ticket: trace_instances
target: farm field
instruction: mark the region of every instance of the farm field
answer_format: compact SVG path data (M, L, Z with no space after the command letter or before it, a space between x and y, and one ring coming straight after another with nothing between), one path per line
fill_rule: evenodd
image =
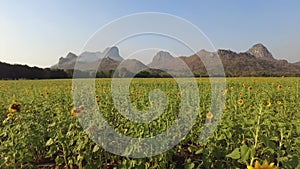
M121 156L109 152L94 142L93 133L97 133L97 126L82 127L79 119L87 113L87 106L84 102L79 106L74 103L72 92L72 80L34 80L0 81L0 168L191 168L246 168L254 165L258 161L262 164L267 161L276 167L289 169L300 168L300 91L300 78L226 78L227 89L219 91L226 100L224 105L222 105L223 113L215 131L208 139L202 142L198 140L205 124L213 123L218 117L210 111L211 101L211 87L208 78L198 78L199 96L200 101L195 122L188 134L176 145L171 149L163 153L151 157L141 158L130 158L130 151ZM149 101L150 90L159 89L164 92L167 99L163 112L158 118L150 122L142 123L132 122L121 115L115 107L111 94L111 79L95 79L95 95L91 99L96 102L103 116L114 129L120 134L138 138L152 137L165 131L176 122L181 106L180 101L183 94L174 79L134 79L130 85L128 92L131 104L138 110L143 111L160 104L159 100Z

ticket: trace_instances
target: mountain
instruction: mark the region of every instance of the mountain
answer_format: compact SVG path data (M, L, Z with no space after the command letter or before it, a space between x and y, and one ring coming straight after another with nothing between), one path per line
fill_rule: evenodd
M269 51L263 44L259 43L254 45L245 53L248 53L258 58L269 59L274 60L273 56L272 55Z
M78 56L70 51L65 57L59 58L58 63L50 68L46 68L30 67L26 65L14 65L0 62L0 79L40 79L63 78L72 78L75 64L80 68L80 71L76 70L79 77L126 77L170 77L170 73L172 75L185 77L192 75L188 72L192 72L196 76L208 76L208 71L213 72L211 76L219 76L223 75L218 70L224 70L226 76L296 76L300 76L300 61L295 63L290 63L285 60L278 60L274 58L269 50L263 44L255 44L247 51L238 53L227 49L220 49L214 52L202 50L190 56L185 56L175 57L165 51L161 51L156 54L150 64L146 65L135 59L129 59L125 60L120 56L118 47L107 48L102 52L84 52ZM222 63L220 68L218 64L219 58ZM97 73L92 71L97 69Z
M119 53L119 49L118 48L114 46L115 47L107 48L105 49L103 53L104 57L105 59L105 57L110 58L116 61L121 61L119 62L123 61L123 59L120 55Z
M259 43L252 46L248 51L244 52L237 53L230 50L220 49L215 52L211 52L202 50L195 54L190 56L182 56L177 58L173 57L168 54L159 52L153 59L153 61L147 65L151 68L155 68L179 72L185 70L179 60L183 61L195 75L200 76L208 76L207 70L210 70L210 72L214 72L213 76L220 76L222 68L221 65L217 65L219 57L222 62L225 74L228 76L300 76L300 67L299 63L290 63L285 60L276 60L265 46Z
M100 52L89 52L88 51L81 53L78 57L80 62L94 62L100 60L98 59L103 59L103 54Z
M153 69L167 70L174 71L184 71L188 68L181 59L177 57L173 57L169 52L164 51L160 51L153 57L152 62L147 65L149 67Z
M148 65L149 67L156 68L160 68L158 69L163 68L160 66L164 66L164 65L169 63L176 59L176 58L172 56L169 52L163 51L161 51L157 53L153 58L152 62L149 64Z
M51 67L53 69L60 69L69 70L74 69L76 63L77 61L77 67L81 69L86 70L88 69L93 70L97 68L100 63L99 69L115 69L118 64L123 60L119 53L119 49L116 47L109 47L111 48L107 48L102 52L90 52L86 51L81 54L78 56L73 53L69 52L66 57L61 57L58 62L59 63Z
M212 67L213 70L216 65L212 62L209 63L209 61L213 61L218 55L222 62L226 76L300 76L300 67L291 63L290 63L285 60L276 60L268 50L261 44L255 45L247 51L238 53L230 50L219 49L217 52L203 52L199 55L193 55L189 57L185 58L185 61L189 66L195 74L207 76L207 72L204 68L203 61L208 61L208 67Z
M300 66L300 61L298 62L292 63L295 65Z
M53 68L68 70L74 69L75 62L81 70L88 71L97 69L108 77L107 71L117 71L119 77L123 77L130 76L137 72L143 72L142 74L147 77L155 74L155 77L169 76L167 73L178 76L190 76L190 72L197 76L208 76L208 72L214 72L210 75L217 76L221 76L223 73L219 71L223 69L227 76L300 76L300 62L294 63L290 63L285 60L276 60L271 53L262 43L253 45L248 51L238 53L227 49L220 49L214 52L202 50L190 56L173 57L169 52L163 51L158 52L153 58L151 63L145 65L141 62L135 59L124 60L119 53L119 49L116 47L107 48L102 52L84 52L78 56L71 52L65 57L61 57L57 65L53 66ZM220 58L222 65L217 64ZM112 72L108 73L111 75Z
M70 52L69 52L65 58L64 57L60 57L58 62L59 63L51 67L53 69L72 69L74 66L78 57L74 53Z
M125 68L129 71L135 73L148 69L148 67L146 65L139 61L135 59L127 59L120 63L119 68L120 69Z

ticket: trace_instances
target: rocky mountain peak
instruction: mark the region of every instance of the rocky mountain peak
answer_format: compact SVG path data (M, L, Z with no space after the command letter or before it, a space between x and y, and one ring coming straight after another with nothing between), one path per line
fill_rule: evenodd
M175 58L168 52L164 51L159 51L153 58L152 63L155 64L162 64L168 62L173 59Z
M272 55L269 51L263 44L259 43L254 45L246 52L258 58L261 58L274 59Z
M74 61L78 58L77 57L74 53L70 52L69 52L65 58L64 57L60 57L59 59L59 63L57 64L63 64L67 62Z
M106 48L103 53L105 57L111 58L112 59L116 61L123 61L123 58L120 56L118 47L112 46L114 47Z

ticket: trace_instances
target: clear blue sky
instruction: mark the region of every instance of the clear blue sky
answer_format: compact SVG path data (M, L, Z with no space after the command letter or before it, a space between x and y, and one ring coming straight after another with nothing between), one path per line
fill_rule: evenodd
M200 28L210 39L216 48L221 48L230 49L236 51L245 51L254 44L260 42L266 45L272 53L276 59L286 59L292 62L300 60L300 1L294 0L277 0L273 1L269 0L253 0L249 1L235 0L188 1L170 0L153 0L149 1L133 0L88 1L70 0L28 0L24 1L4 0L0 2L0 61L5 62L27 64L33 66L37 66L46 67L57 63L59 57L64 56L70 51L78 54L90 36L102 26L107 23L122 16L139 12L158 12L169 13L184 18L188 20Z

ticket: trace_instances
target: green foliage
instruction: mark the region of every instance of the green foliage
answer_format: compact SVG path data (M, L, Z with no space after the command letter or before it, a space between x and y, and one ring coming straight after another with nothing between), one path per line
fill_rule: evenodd
M89 134L96 131L92 128L85 128L80 125L78 118L71 115L71 111L74 106L72 95L72 80L0 81L0 168L35 168L45 165L56 166L62 168L171 168L245 168L256 160L273 162L280 167L290 169L299 168L300 146L299 82L300 78L239 78L237 79L227 79L227 91L219 91L226 95L226 102L222 119L210 138L204 142L199 141L206 115L210 111L211 97L211 87L208 79L197 79L199 87L200 102L197 119L191 130L181 141L178 145L166 152L152 157L137 159L115 155L106 151L100 146L93 142ZM145 124L133 122L122 116L114 106L111 95L111 79L97 79L95 83L96 101L104 117L115 130L121 134L138 138L152 137L165 131L176 121L181 105L181 92L174 79L136 79L132 81L128 91L131 104L140 111L148 110L155 105L160 105L160 100L149 100L149 92L156 88L162 90L168 98L164 111L159 118ZM8 108L14 99L22 105L20 112L14 112L12 117L8 117L9 112ZM244 104L238 104L239 99L244 100ZM216 119L215 115L208 125Z

